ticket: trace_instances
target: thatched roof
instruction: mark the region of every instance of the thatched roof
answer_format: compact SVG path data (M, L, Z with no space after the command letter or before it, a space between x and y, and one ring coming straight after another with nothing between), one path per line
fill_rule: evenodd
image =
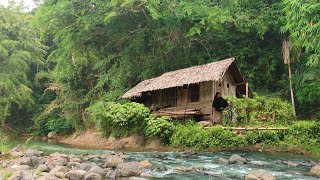
M130 90L125 93L121 98L127 98L138 97L142 96L143 92L153 91L157 90L164 89L197 83L207 81L217 81L221 79L225 72L229 67L231 65L236 66L232 69L236 69L236 74L241 76L241 81L245 81L237 67L234 62L236 58L229 58L227 59L202 65L196 66L169 72L167 72L158 77L142 81L137 85Z

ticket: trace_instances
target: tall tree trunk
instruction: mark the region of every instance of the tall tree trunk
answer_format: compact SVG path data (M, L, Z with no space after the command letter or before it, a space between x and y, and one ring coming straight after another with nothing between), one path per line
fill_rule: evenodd
M284 62L286 64L288 64L288 68L289 82L290 88L291 100L293 108L293 112L295 118L296 116L295 104L294 95L292 79L291 66L290 54L291 44L286 37L285 37L282 43L282 50Z

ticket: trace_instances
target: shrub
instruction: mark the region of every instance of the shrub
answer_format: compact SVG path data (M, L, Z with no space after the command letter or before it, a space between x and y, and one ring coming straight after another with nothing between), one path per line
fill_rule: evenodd
M253 145L257 145L257 144L265 146L273 146L277 145L280 141L279 136L277 131L256 131L252 130L254 131L248 131L246 134L246 139L249 144Z
M319 143L320 139L320 122L312 121L302 121L298 122L295 122L287 131L284 140L286 142L289 144L294 145L311 145Z
M197 124L191 121L190 121L186 124L177 124L175 128L175 130L171 138L170 137L170 141L173 146L188 147L192 147L200 149L207 148L208 148L210 144L210 140L208 135L208 131Z
M173 133L174 127L173 123L171 122L172 120L171 118L167 116L157 117L154 115L150 115L150 117L148 118L146 118L146 123L145 134L150 138L159 138L163 143L168 144L169 144L170 140L170 136L171 137Z
M50 118L46 124L46 128L50 131L54 131L58 133L59 134L68 134L73 131L72 125L67 121L67 120L60 117L56 118Z
M0 147L3 146L7 145L8 141L8 138L6 134L0 129L0 138L1 136L0 141Z
M294 119L293 114L293 109L291 104L278 98L268 98L261 96L255 95L254 98L249 98L245 97L241 98L231 97L225 97L229 102L229 106L226 110L224 114L224 122L228 125L251 124L258 124L259 122L272 123L288 124ZM236 122L232 122L232 118L234 119L236 116Z
M91 120L95 123L96 128L105 136L107 136L111 134L117 137L125 136L130 134L143 132L145 125L145 120L149 115L149 109L142 104L137 103L133 102L130 102L123 104L112 102L106 102L100 101L87 108L87 112L89 112L89 116Z

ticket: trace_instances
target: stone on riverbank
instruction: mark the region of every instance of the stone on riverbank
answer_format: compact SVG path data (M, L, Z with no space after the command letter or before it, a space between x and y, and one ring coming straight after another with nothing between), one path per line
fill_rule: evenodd
M219 164L226 165L230 164L229 160L221 157L218 159L218 162Z
M248 163L247 159L244 158L237 154L235 154L231 156L229 160L230 163L233 164L237 163L240 164L244 164Z
M101 175L94 173L87 173L84 178L86 180L101 180L102 179Z
M149 179L138 177L130 177L129 180L147 180Z
M108 168L109 167L113 167L113 168L118 166L120 164L124 162L124 159L119 155L109 155L107 158L104 166Z
M140 161L140 164L143 168L150 169L154 166L147 160L142 160L144 161Z
M254 172L249 174L245 177L245 180L276 180L276 178L271 174L266 172L256 171L258 172Z
M98 166L94 166L86 173L89 174L91 173L98 174L102 177L104 177L106 174L105 170Z
M320 177L320 165L316 165L312 167L309 173L311 176Z
M132 176L138 176L143 172L143 168L140 164L139 162L129 162L127 163L122 163L117 166L117 176L127 177Z
M67 177L71 180L79 180L83 178L86 173L86 171L84 170L71 170L67 172L66 177Z

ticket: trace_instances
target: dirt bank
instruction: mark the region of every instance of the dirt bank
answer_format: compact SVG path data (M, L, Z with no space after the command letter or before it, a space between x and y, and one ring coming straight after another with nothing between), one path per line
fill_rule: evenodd
M59 142L62 143L67 144L78 147L92 149L90 148L99 149L119 149L142 150L173 150L173 148L164 146L159 141L155 140L150 140L146 141L142 136L137 135L133 135L128 137L120 138L115 138L110 136L109 138L105 138L100 135L95 129L87 129L87 130L74 134L69 137L65 138L59 138Z

